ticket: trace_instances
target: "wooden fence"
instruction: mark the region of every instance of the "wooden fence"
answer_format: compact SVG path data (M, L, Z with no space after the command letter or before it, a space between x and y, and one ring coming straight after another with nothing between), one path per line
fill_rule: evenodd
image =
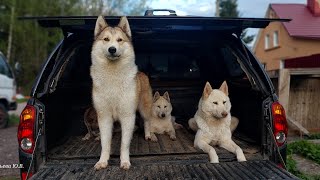
M270 71L268 73L277 91L280 103L283 105L286 111L287 117L291 124L291 126L293 122L295 128L305 133L310 132L320 132L320 68L305 68L301 69L285 69Z

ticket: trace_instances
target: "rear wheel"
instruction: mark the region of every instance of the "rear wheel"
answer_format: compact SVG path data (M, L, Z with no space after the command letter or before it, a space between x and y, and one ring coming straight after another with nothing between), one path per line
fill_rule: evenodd
M0 128L3 129L1 128L6 128L8 124L8 120L9 118L7 110L3 104L0 104Z

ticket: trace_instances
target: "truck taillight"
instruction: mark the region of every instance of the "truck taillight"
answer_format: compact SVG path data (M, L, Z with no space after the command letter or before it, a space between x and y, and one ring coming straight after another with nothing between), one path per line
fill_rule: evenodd
M26 180L32 176L34 174L30 173L29 174L26 172L22 172L21 175L21 180ZM27 176L28 174L28 178Z
M274 102L272 105L273 127L275 140L276 139L277 146L282 146L286 141L286 139L288 131L288 127L286 118L285 111L282 105L278 102Z
M33 106L29 105L27 105L22 112L20 116L20 122L18 128L18 135L17 133L18 138L18 142L20 147L23 151L27 153L32 154L35 145L34 142L34 126L36 115L36 110Z

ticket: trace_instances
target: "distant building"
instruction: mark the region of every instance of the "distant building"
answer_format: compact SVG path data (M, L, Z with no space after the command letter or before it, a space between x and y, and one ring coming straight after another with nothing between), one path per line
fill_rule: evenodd
M260 30L253 48L253 51L258 58L267 70L273 70L287 68L320 67L320 0L307 0L307 5L303 4L270 4L266 13L266 18L270 18L293 19L289 22L273 22L266 28Z

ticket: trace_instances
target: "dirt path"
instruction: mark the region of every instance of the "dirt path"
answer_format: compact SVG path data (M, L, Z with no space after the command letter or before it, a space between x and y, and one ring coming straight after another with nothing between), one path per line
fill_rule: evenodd
M17 126L12 126L14 127L9 127L4 129L0 129L0 164L1 166L6 165L19 164L18 155L18 150L17 133ZM19 176L19 169L11 168L0 168L0 178L6 176Z
M17 131L17 126L12 126L4 129L0 129L0 164L1 166L5 165L7 166L8 165L13 166L13 164L19 164L18 153ZM0 168L0 180L4 177L19 177L20 172L19 169L11 168ZM26 103L19 103L16 111L9 111L9 114L14 114L18 116L19 116L21 112L26 105Z
M297 169L302 172L309 175L320 175L320 165L314 162L299 155L294 154L293 157L294 160L296 161Z

